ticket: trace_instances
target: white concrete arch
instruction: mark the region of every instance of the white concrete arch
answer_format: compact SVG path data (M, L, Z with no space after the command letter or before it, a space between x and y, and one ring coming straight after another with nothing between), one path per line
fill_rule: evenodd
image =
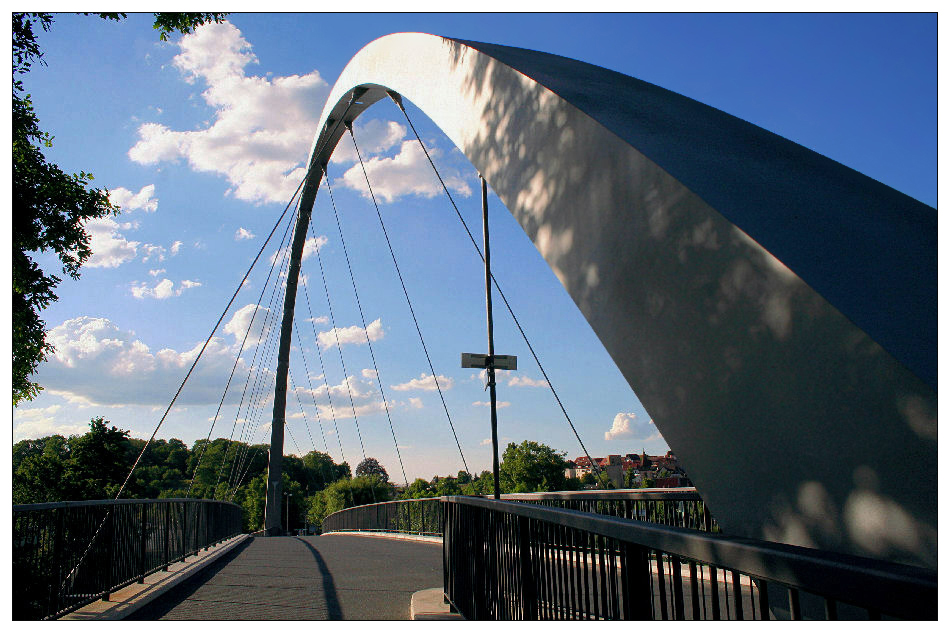
M525 230L589 322L728 533L936 567L937 536L936 361L936 211L814 152L710 107L618 73L554 55L420 34L394 34L369 43L344 69L324 107L311 156L312 173L300 206L309 214L322 170L348 123L392 90L425 112L469 158Z

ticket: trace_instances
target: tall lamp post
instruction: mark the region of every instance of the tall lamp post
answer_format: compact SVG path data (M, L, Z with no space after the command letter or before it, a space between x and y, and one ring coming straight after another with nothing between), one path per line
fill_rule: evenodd
M294 495L291 493L286 493L286 492L282 494L286 499L287 503L286 516L286 521L285 530L289 535L289 520L290 498Z
M487 376L486 388L490 395L490 411L491 435L493 451L493 475L494 499L498 500L500 496L499 467L497 428L497 412L495 369L517 370L517 357L512 355L498 355L494 353L493 321L491 291L492 278L490 266L490 253L488 219L487 184L484 178L480 176L482 200L484 252L486 299L488 354L462 353L462 368L485 368Z

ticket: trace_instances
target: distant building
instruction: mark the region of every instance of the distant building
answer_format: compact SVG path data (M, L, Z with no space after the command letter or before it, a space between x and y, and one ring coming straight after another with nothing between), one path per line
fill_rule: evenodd
M636 486L645 479L655 480L655 486L668 488L692 485L671 449L664 455L650 456L644 451L639 454L611 455L589 459L586 455L567 462L565 478L581 478L588 473L595 473L594 465L609 478L617 488L625 488L628 475L632 485ZM658 477L661 471L666 471L664 477ZM633 470L632 476L627 474Z

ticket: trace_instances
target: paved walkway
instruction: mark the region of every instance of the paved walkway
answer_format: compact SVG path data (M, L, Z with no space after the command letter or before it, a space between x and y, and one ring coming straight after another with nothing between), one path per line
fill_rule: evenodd
M135 620L407 620L413 592L442 585L442 549L439 543L333 534L325 536L254 538L128 618Z

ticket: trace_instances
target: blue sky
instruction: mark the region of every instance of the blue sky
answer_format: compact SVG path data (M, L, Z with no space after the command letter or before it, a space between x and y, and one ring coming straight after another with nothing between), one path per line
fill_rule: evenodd
M391 32L416 31L536 49L587 61L661 85L764 127L869 175L934 207L937 203L937 21L935 15L400 15L234 14L227 23L161 44L146 14L118 23L63 13L39 40L49 67L38 67L25 79L44 129L56 136L48 157L67 171L89 170L125 209L116 219L90 225L96 251L79 281L63 280L57 301L43 315L58 351L37 375L46 391L14 411L13 439L83 432L90 418L100 415L138 437L149 437L194 357L293 190L326 96L346 62L367 42ZM486 393L476 371L459 368L459 353L486 351L482 267L396 107L383 101L361 117L356 130L404 277L469 466L477 472L491 467ZM498 200L491 199L493 268L592 455L668 449L639 402L553 274ZM462 464L423 355L371 203L362 193L359 168L345 139L329 171L395 432L409 479L457 472ZM366 455L377 457L396 481L402 478L367 347L355 329L342 331L346 377L330 333L329 314L315 255L303 261L314 324L301 291L298 295L299 332L291 367L307 422L291 394L286 453L323 450L354 465L363 458L343 380L353 390ZM499 383L499 436L505 442L537 439L576 457L581 450L507 314L496 298L496 352L519 355L519 370ZM264 257L235 303L158 436L191 442L206 435L269 265ZM326 189L316 199L314 226L338 329L361 326ZM473 230L481 225L476 171L421 112L410 106L410 113ZM259 415L237 407L247 373L237 373L212 436L253 431L252 442L266 441L270 403L262 400ZM339 436L334 435L325 394L329 385ZM317 340L327 369L321 378ZM40 256L48 271L56 267L51 258Z

